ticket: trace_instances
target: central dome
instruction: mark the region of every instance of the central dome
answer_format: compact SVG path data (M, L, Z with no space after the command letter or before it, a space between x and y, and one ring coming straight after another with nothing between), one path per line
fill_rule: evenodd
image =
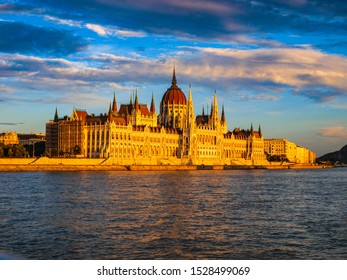
M178 104L182 105L186 105L187 103L186 97L182 90L177 86L177 82L175 73L175 69L174 67L172 82L172 86L169 88L167 90L163 96L161 103L163 105L170 105L174 104L174 105Z

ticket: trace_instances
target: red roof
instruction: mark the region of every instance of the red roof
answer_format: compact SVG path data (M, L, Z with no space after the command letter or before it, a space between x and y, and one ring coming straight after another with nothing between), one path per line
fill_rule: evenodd
M187 103L186 97L185 95L180 88L175 85L172 85L165 93L162 99L162 104L167 105L177 104L186 105Z
M76 109L75 111L77 115L79 121L80 120L86 120L86 119L88 115L88 113L84 110L78 110Z

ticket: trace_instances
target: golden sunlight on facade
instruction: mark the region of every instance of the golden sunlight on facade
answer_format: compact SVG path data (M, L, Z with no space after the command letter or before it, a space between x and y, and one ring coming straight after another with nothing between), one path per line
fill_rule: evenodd
M257 132L252 127L247 130L237 128L232 131L228 131L224 108L220 112L215 91L211 111L205 114L204 109L201 115L195 115L191 88L189 88L188 98L178 86L174 68L171 86L164 94L160 103L160 113L156 111L153 96L150 107L139 102L137 90L134 98L131 97L128 104L123 104L118 108L115 95L107 113L96 116L83 110L74 109L70 117L59 118L57 110L54 119L46 124L46 152L51 156L66 156L73 155L86 158L103 158L111 164L132 165L188 165L192 164L203 165L264 165L268 164L265 153L264 139L260 127Z
M297 145L296 144L285 139L264 139L264 145L265 151L268 155L273 156L283 156L287 158L289 162L311 164L315 163L316 158L316 154L308 149Z
M8 145L12 145L19 144L19 141L18 136L16 132L5 132L0 134L0 144Z

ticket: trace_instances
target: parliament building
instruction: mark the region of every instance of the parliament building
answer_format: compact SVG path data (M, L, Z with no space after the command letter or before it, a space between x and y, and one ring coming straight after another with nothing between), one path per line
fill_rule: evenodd
M74 109L70 117L59 118L57 110L53 119L46 124L46 153L51 156L65 156L72 155L85 158L103 158L112 164L129 165L256 165L268 164L265 154L264 139L260 127L257 131L253 129L235 129L229 132L223 106L220 112L215 91L210 112L204 112L200 115L195 115L192 90L189 86L188 98L178 86L174 68L173 72L172 85L165 92L160 103L160 113L156 110L153 97L150 106L140 103L137 92L128 104L122 104L118 107L115 93L107 113L97 116L93 114L89 115L85 110Z

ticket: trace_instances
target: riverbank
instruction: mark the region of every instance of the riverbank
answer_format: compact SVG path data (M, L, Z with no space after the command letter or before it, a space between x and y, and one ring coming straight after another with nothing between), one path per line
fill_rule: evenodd
M314 169L331 168L331 166L317 165L287 164L254 165L119 165L107 164L107 160L103 159L87 159L65 158L27 158L23 159L17 158L11 158L9 159L0 159L0 172L11 171L183 171L206 170L253 170L257 169L274 170L297 169Z

